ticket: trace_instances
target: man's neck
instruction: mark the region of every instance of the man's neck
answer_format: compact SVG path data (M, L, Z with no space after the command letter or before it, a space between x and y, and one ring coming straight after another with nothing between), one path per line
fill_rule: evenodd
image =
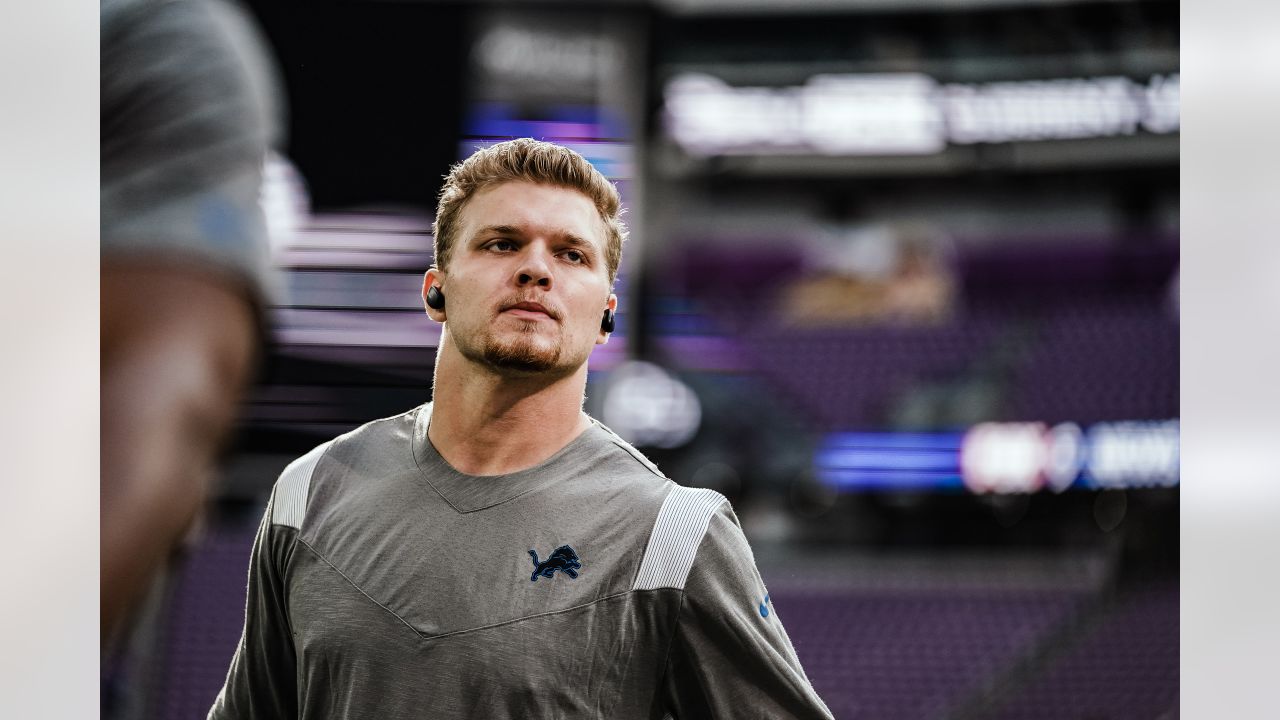
M536 466L557 453L590 426L590 421L581 409L586 381L586 365L572 374L557 379L505 377L464 360L455 349L442 346L436 373L432 412L428 432L429 440L445 461L460 472L476 476L506 474Z

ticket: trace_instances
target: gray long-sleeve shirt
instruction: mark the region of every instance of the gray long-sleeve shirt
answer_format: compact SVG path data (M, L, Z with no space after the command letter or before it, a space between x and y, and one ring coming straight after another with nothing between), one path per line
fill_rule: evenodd
M446 464L426 436L430 403L397 417L378 421L322 445L290 465L277 483L252 554L244 634L210 718L812 718L832 717L806 677L770 601L736 517L725 498L712 491L678 487L622 440L598 423L538 467L502 476L468 477Z

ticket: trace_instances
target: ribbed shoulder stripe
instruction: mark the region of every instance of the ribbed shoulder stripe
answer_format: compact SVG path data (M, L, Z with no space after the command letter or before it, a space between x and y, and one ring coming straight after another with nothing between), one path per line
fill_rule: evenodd
M633 589L640 590L663 588L682 589L694 562L698 550L713 515L726 498L715 490L690 488L676 485L665 498L654 523Z
M318 462L333 441L329 441L322 444L290 463L281 474L276 484L272 513L272 524L292 527L300 530L305 513L311 477Z

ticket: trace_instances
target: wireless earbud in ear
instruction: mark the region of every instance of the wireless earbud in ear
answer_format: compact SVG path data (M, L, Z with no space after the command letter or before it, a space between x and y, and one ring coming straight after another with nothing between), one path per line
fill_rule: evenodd
M601 328L604 332L609 333L613 332L615 328L615 315L613 310L605 309L601 324Z
M442 292L438 286L432 285L428 290L425 299L426 304L432 309L441 310L445 308L445 298Z

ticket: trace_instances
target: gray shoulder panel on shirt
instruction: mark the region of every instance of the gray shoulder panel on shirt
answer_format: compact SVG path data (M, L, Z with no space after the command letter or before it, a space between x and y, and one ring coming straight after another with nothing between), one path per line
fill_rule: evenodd
M291 527L300 531L305 513L311 477L318 462L333 441L327 441L292 462L285 468L277 482L272 511L272 524Z
M711 519L720 506L728 500L715 490L691 488L675 485L665 498L653 526L633 589L640 590L663 588L683 589Z
M599 421L592 418L593 423L607 433L614 444L625 451L642 464L647 469L655 475L664 479L668 479L657 467L657 466L639 451L630 444L624 440L616 433Z

